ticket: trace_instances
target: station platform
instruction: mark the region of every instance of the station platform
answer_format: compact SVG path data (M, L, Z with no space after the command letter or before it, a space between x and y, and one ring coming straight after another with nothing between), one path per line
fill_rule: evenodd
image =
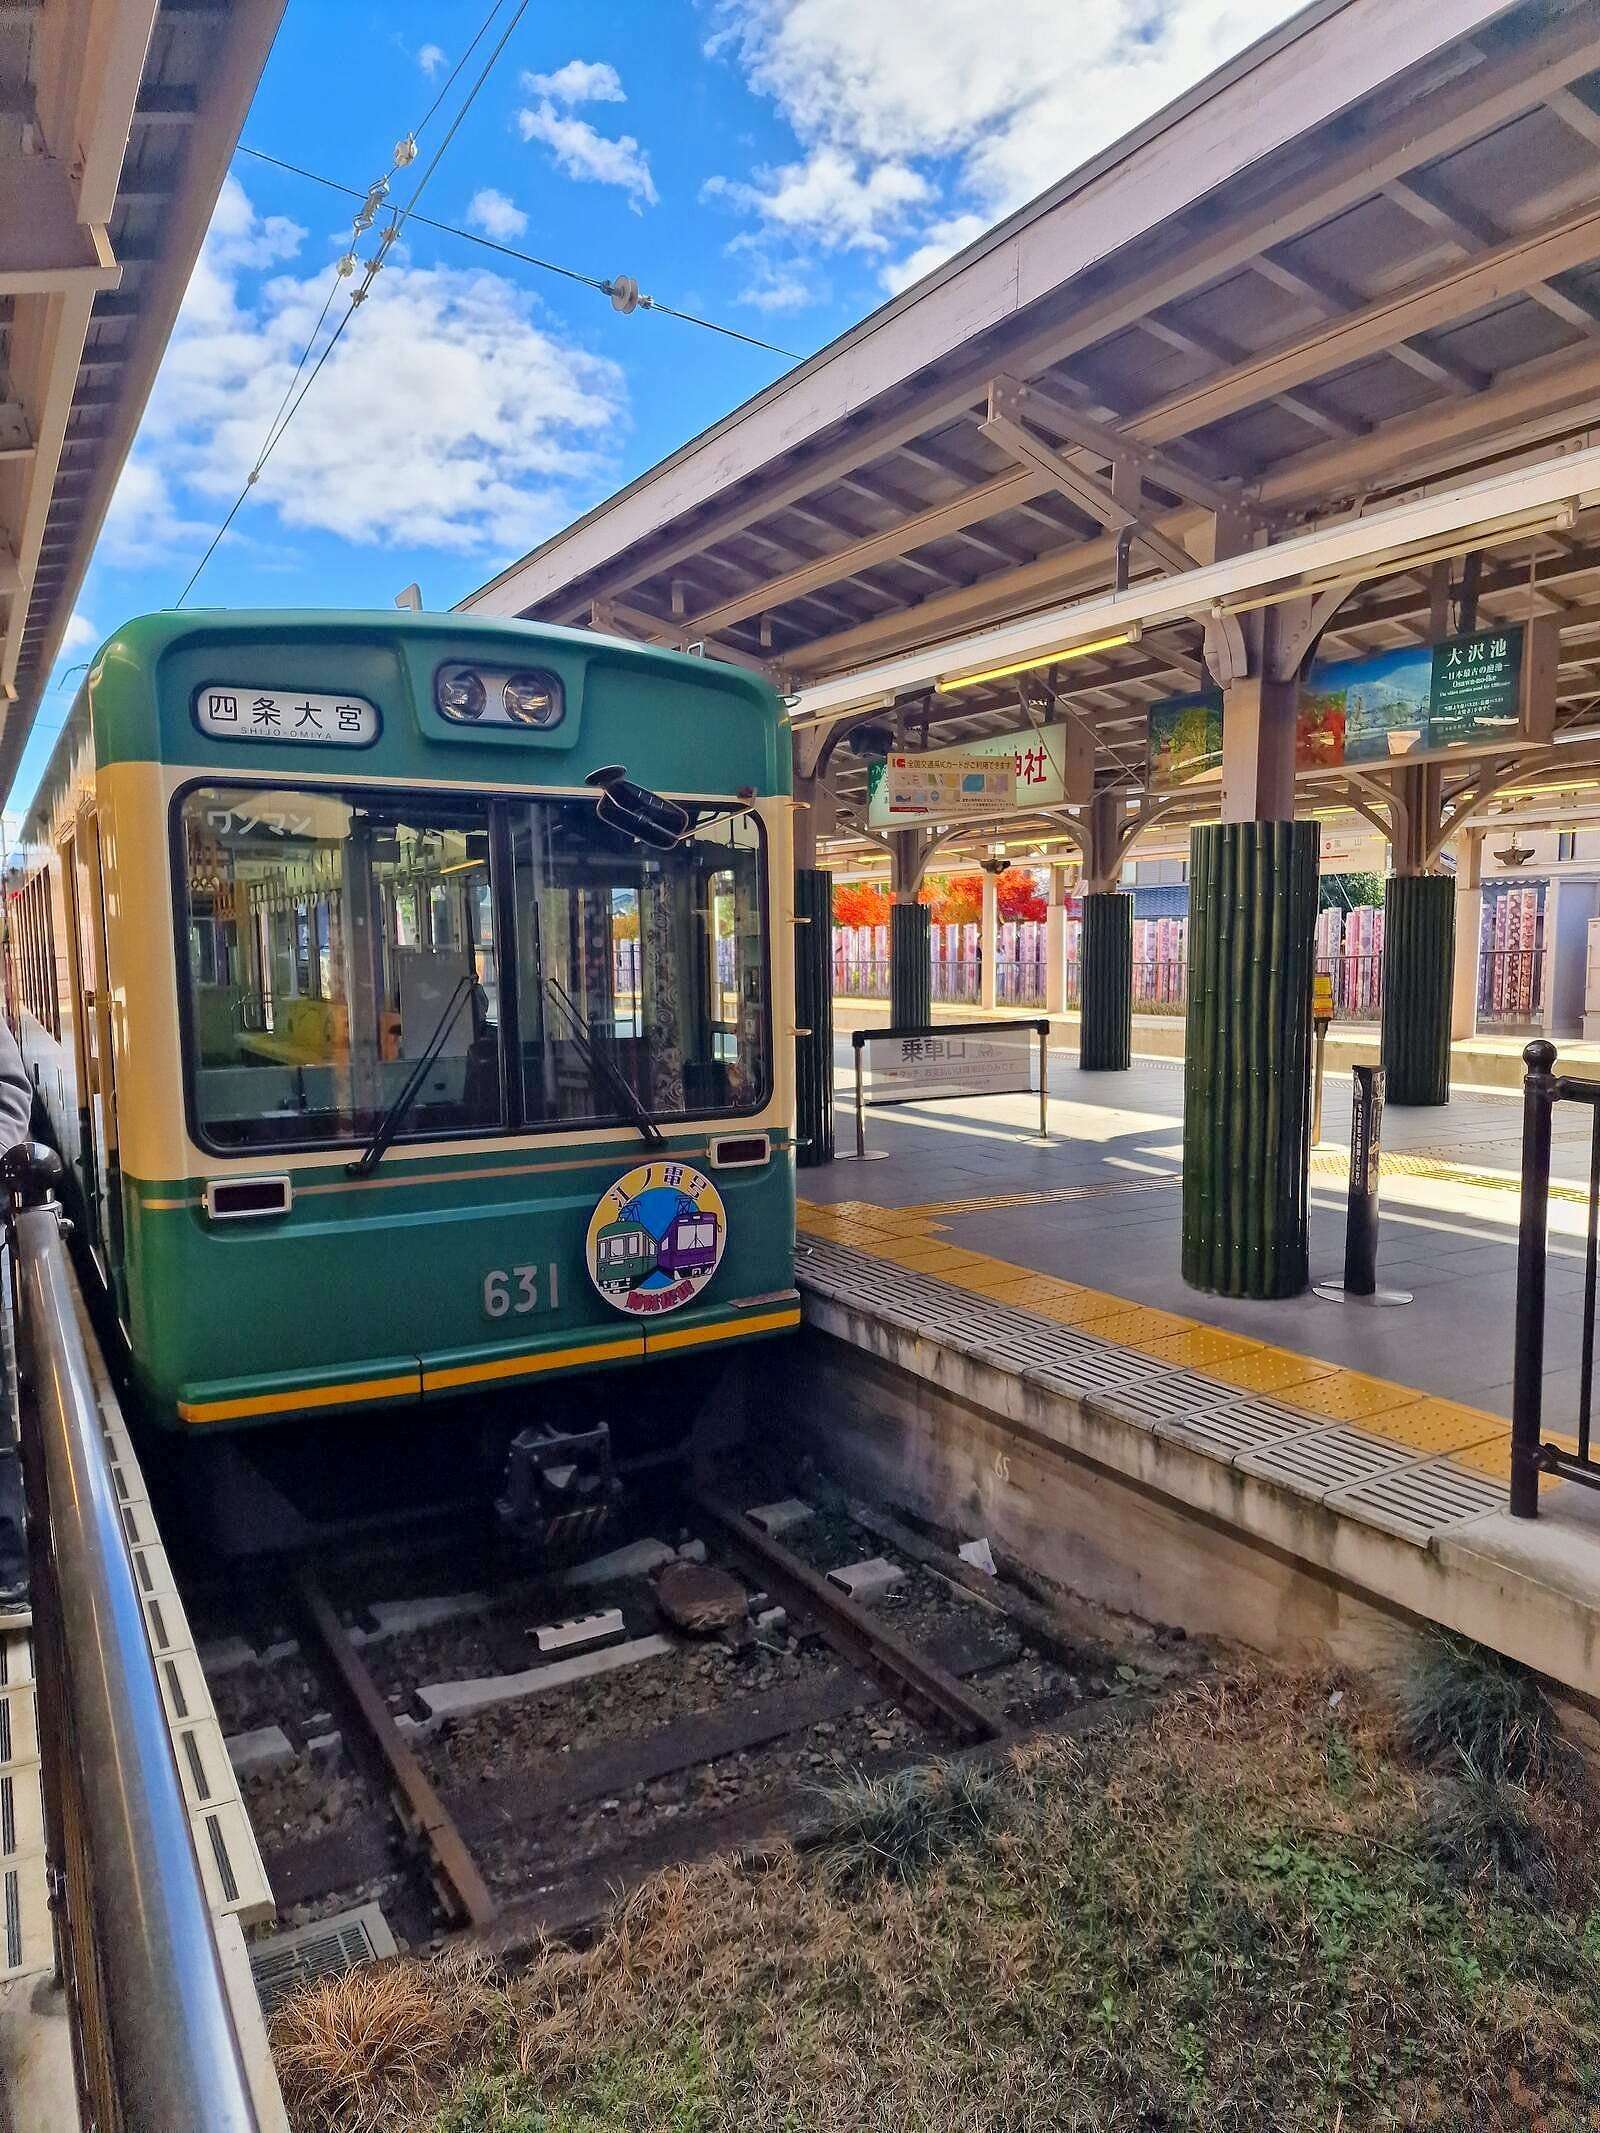
M868 1110L868 1141L887 1158L802 1173L799 1276L809 1321L1004 1429L1021 1421L1032 1442L1125 1477L1145 1501L1116 1560L1101 1560L1092 1498L1061 1502L1058 1556L1071 1568L1089 1548L1101 1596L1164 1620L1205 1621L1206 1601L1193 1582L1215 1547L1168 1551L1153 1574L1151 1506L1276 1553L1296 1576L1331 1579L1359 1604L1447 1622L1593 1695L1600 1679L1600 1492L1549 1482L1535 1523L1510 1520L1507 1505L1521 1109L1514 1095L1458 1094L1447 1108L1385 1115L1379 1282L1413 1292L1412 1304L1390 1310L1303 1298L1264 1304L1198 1295L1180 1274L1182 1062L1138 1061L1127 1073L1093 1074L1053 1061L1050 1141L1040 1141L1035 1097L1013 1096ZM1575 1412L1589 1148L1584 1119L1557 1139L1552 1192L1546 1414L1555 1434ZM991 1518L1003 1513L978 1467L964 1475L955 1419L936 1420L921 1397L857 1411L858 1455L893 1416L880 1480L938 1470ZM1349 1083L1329 1076L1322 1140L1311 1159L1313 1277L1342 1269ZM1211 1626L1271 1647L1284 1625L1222 1603ZM1040 1525L1038 1506L1013 1506L1012 1521ZM853 1120L840 1109L839 1148L853 1147Z
M1457 1090L1520 1090L1524 1074L1523 1050L1532 1032L1489 1031L1453 1042L1451 1049L1451 1084ZM1132 1048L1135 1060L1182 1060L1185 1043L1185 1018L1181 1012L1135 1012L1132 1018ZM1376 1065L1380 1055L1380 1029L1374 1022L1334 1022L1327 1041L1327 1071L1331 1077L1356 1065ZM887 1002L838 996L834 1002L836 1030L887 1025ZM954 1022L992 1016L1040 1019L1039 1006L984 1009L970 1003L934 1005L935 1022ZM1600 1043L1562 1038L1557 1045L1563 1065L1574 1072L1600 1074ZM1079 1015L1071 1010L1050 1017L1052 1050L1075 1054L1079 1039Z

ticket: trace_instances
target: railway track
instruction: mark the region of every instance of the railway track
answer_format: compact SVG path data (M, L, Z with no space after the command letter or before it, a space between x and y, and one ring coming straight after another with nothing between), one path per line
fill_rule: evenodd
M504 1950L541 1935L579 1932L633 1884L658 1867L803 1836L825 1782L852 1770L883 1771L932 1755L992 1751L1041 1726L1082 1725L1129 1689L1127 1666L1084 1646L1020 1591L980 1574L869 1507L817 1516L790 1541L760 1527L726 1489L689 1492L679 1507L695 1538L661 1554L739 1579L743 1620L723 1635L697 1642L648 1634L656 1591L639 1572L593 1591L593 1604L621 1616L624 1634L575 1679L548 1693L551 1668L527 1665L527 1618L562 1601L561 1591L538 1585L376 1610L348 1623L317 1569L296 1565L283 1588L283 1616L299 1634L255 1667L253 1715L290 1676L317 1711L285 1736L321 1731L321 1748L302 1747L288 1771L243 1778L280 1908L292 1918L317 1915L339 1900L380 1898L414 1941L442 1930L468 1933ZM894 1596L871 1607L850 1596L827 1570L851 1549L874 1552ZM479 1661L507 1669L484 1679L462 1673ZM415 1676L433 1666L446 1679L418 1689ZM387 1635L397 1615L422 1626Z

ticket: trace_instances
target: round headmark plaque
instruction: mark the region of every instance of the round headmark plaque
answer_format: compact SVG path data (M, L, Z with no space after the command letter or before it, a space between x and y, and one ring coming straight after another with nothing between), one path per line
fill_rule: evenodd
M692 1300L712 1277L720 1263L726 1240L726 1212L717 1188L702 1172L681 1163L657 1161L631 1168L611 1186L596 1205L587 1228L586 1257L590 1278L605 1301L626 1314L643 1317L674 1311Z

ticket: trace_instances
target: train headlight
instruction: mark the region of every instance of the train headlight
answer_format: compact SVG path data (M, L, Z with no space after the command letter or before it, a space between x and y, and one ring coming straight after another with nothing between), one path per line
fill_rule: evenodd
M453 666L441 669L436 682L436 701L441 712L449 719L476 723L482 716L488 701L483 679L471 667Z
M507 717L518 726L548 729L561 721L564 709L562 687L557 677L544 671L528 670L512 674L503 685L502 700Z

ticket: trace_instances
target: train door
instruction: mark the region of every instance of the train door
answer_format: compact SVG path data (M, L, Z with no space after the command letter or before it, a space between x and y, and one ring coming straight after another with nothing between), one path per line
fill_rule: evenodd
M72 906L71 940L75 989L81 1005L80 1037L82 1151L81 1164L90 1245L107 1280L122 1261L122 1218L117 1140L115 1070L112 1050L102 857L98 823L93 816L81 816L69 845L70 863L67 870Z

